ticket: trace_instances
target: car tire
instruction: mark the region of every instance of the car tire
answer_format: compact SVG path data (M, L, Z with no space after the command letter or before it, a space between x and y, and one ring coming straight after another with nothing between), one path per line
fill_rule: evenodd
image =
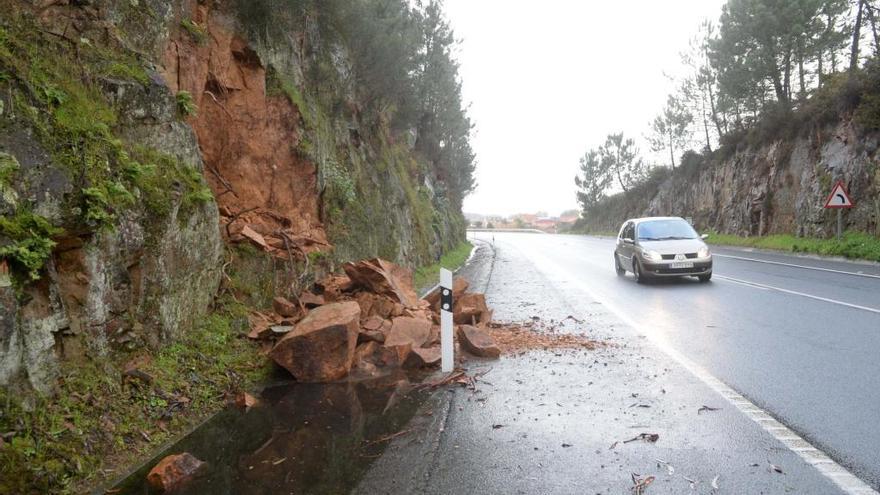
M704 275L700 275L698 276L699 282L704 283L709 282L711 279L712 275L711 271L710 273Z
M615 251L614 256L614 263L616 274L619 276L623 276L626 272L624 268L620 265L619 261L619 257L617 253Z
M633 272L634 278L637 283L642 284L646 282L645 276L643 275L641 267L639 262L634 256L633 261Z

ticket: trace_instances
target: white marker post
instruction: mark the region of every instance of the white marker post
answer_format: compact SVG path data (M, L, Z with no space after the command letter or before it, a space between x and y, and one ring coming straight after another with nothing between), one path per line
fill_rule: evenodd
M441 293L440 306L441 334L441 368L442 372L452 372L454 363L453 342L453 296L452 292L453 282L453 275L451 271L441 267L440 274L440 289Z

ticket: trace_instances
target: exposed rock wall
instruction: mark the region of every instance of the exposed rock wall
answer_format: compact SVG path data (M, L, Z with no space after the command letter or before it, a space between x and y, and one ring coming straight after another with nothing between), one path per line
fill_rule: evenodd
M691 217L698 228L746 236L784 233L806 236L828 237L835 232L837 214L822 207L834 183L839 179L845 183L856 204L854 208L844 213L846 228L880 235L880 160L877 133L862 133L847 119L816 133L803 134L791 141L776 141L758 146L744 147L723 157L720 152L693 170L681 171L652 187L643 187L630 194L613 196L607 199L582 221L587 230L615 231L626 218L660 215Z
M251 260L251 266L264 267L265 273L251 274L276 288L307 279L348 259L379 255L409 266L431 262L464 238L464 219L443 198L442 189L412 149L412 137L394 135L381 120L366 120L359 108L344 47L325 43L315 30L290 33L277 39L252 39L227 2L142 0L38 3L21 0L0 0L0 56L10 50L0 73L13 71L13 78L0 78L0 160L15 161L15 175L7 184L0 176L0 214L9 217L29 211L63 231L35 281L21 281L0 264L0 387L49 393L62 366L85 359L111 361L128 349L163 346L193 326L208 312L223 278L224 241L239 242L245 225L266 237L264 261ZM61 133L60 103L31 90L62 90L62 98L79 91L98 99L110 125L85 136L107 150L86 166L69 157L80 145ZM32 19L40 26L34 42L59 46L40 55L47 66L71 64L70 74L52 71L43 74L14 73L19 40L8 42L21 18ZM304 81L303 74L318 64L332 69L326 85L344 105L331 109ZM104 206L101 226L91 221L92 195L120 188L133 199ZM66 57L80 58L81 52L119 54L120 60L99 61L81 75ZM197 112L188 116L181 110L181 92L189 92ZM135 179L142 165L156 177ZM14 241L0 233L0 249Z

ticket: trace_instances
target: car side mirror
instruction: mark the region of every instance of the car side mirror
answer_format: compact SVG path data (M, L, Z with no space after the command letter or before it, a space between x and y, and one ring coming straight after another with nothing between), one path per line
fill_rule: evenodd
M710 236L707 234L702 234L701 233L700 238L703 240L707 239Z
M633 244L633 239L627 238L623 238L623 242L627 244Z

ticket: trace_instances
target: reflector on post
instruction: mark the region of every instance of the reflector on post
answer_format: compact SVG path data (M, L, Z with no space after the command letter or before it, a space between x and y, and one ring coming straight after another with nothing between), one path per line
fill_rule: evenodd
M441 336L441 368L442 372L451 372L454 364L453 345L453 335L452 331L453 323L453 296L452 292L453 282L453 275L451 271L441 267L440 274L440 292L441 296L440 303Z

